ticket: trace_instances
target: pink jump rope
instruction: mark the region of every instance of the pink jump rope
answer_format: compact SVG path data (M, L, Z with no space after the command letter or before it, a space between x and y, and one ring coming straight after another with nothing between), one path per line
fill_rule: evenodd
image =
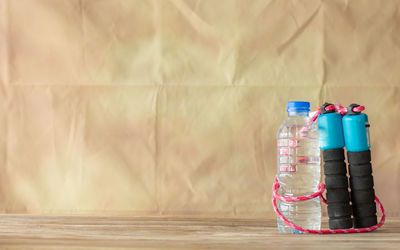
M345 126L344 137L346 137L346 147L348 151L349 167L351 176L352 169L355 176L351 181L352 191L354 194L352 200L354 218L356 228L350 228L353 224L345 223L352 219L349 214L347 219L345 218L337 224L332 223L336 218L330 218L330 225L331 229L319 230L306 229L295 224L284 217L278 208L276 199L287 202L296 202L303 201L319 197L324 204L330 203L324 198L322 194L326 189L326 185L321 183L318 187L318 191L312 194L296 197L285 197L278 194L280 185L277 176L274 181L272 191L272 200L273 208L280 220L293 229L301 232L315 234L330 234L353 233L371 232L381 227L385 221L385 212L382 204L375 195L370 182L373 183L371 171L369 144L365 143L364 132L365 127L369 127L367 115L361 113L366 107L354 104L346 108L339 105L328 104L324 104L310 119L306 126L301 129L299 133L301 136L305 136L313 123L318 119L320 128L329 122L332 128L332 123L336 121L340 121L336 126ZM335 153L335 150L343 150L344 142L339 142L339 145L335 145L333 149L326 149L331 145L337 143L337 135L327 133L320 135L324 137L320 145L324 152L324 156ZM366 218L358 216L358 213L362 213L362 210L358 211L364 207L370 208L375 205L375 201L383 215L379 223L371 225L371 218L376 221L376 214L370 215ZM365 193L374 195L373 201L365 201ZM326 174L326 183L330 180L330 176ZM336 190L328 188L328 192L333 192ZM343 128L340 129L338 133L343 133ZM342 115L347 115L343 120L342 124ZM364 189L360 191L356 190L360 187ZM352 138L357 134L357 138ZM367 210L364 214L369 212ZM360 137L360 131L362 132Z

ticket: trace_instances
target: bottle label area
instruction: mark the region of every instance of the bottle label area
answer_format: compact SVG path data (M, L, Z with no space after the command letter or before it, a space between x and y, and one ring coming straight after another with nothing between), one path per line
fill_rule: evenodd
M297 168L297 165L294 165L290 164L288 165L280 165L279 167L279 171L282 172L296 172Z

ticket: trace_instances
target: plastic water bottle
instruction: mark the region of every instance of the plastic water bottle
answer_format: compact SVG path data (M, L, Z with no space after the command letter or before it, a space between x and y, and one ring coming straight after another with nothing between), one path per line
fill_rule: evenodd
M277 137L278 171L278 178L280 185L280 195L292 197L315 193L317 191L321 176L320 169L320 154L318 129L315 123L311 125L307 125L309 118L309 114L310 106L309 102L288 102L287 105L288 116L280 127ZM320 229L321 221L321 207L319 197L307 201L287 202L278 201L278 207L281 212L287 219L304 228L318 230ZM280 232L293 233L302 233L291 228L278 218L277 224Z

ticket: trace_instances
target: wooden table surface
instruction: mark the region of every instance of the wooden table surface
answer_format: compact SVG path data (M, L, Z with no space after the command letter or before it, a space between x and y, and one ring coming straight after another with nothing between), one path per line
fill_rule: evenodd
M282 234L277 232L275 219L256 220L244 219L194 219L186 218L182 219L158 217L154 218L132 217L84 217L76 216L70 217L58 216L0 215L0 249L122 249L126 248L166 249L186 248L191 249L249 249L253 248L286 249L301 248L306 249L315 248L322 249L341 248L370 249L382 249L387 248L400 249L400 218L389 218L384 226L376 232L347 235L300 235ZM322 224L326 227L326 221Z

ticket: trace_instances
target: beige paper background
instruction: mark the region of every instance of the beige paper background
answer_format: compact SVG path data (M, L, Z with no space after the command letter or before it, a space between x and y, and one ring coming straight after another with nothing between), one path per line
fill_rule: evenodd
M276 171L275 134L286 114L284 105L287 100L309 100L314 108L326 101L348 104L354 102L366 105L370 117L375 188L390 216L399 216L400 162L399 112L400 108L400 1L329 0L267 1L155 0L151 1L133 0L0 0L0 211L4 213L138 215L228 217L274 217L270 200L272 181Z

